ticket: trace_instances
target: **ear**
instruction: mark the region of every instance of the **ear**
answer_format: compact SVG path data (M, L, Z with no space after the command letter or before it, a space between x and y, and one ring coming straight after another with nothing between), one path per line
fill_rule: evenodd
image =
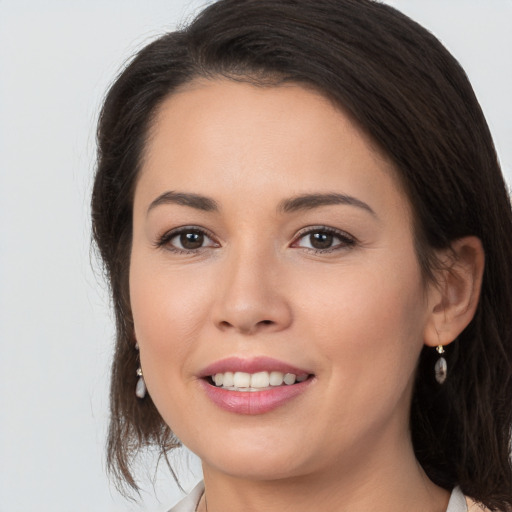
M424 343L429 346L446 345L454 341L470 322L475 314L480 294L484 269L485 255L480 239L474 236L469 236L457 240L452 244L451 248L438 255L443 267L436 273L437 282L430 285L428 293L429 315L425 328Z

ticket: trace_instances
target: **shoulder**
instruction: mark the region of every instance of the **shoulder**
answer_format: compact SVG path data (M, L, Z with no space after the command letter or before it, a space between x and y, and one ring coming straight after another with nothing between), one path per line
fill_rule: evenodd
M474 501L470 497L466 496L465 496L467 507L468 512L490 512L490 510L483 505Z
M475 501L467 495L464 495L460 488L461 487L456 486L453 490L451 494L448 506L446 512L492 512L483 505Z

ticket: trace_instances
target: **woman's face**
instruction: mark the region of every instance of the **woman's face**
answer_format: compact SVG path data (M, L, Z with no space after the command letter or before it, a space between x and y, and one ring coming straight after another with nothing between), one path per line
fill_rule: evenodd
M363 459L370 468L398 451L409 449L408 415L415 370L431 308L414 249L410 207L390 165L346 115L317 93L299 86L259 87L220 79L193 83L164 101L152 128L135 194L133 242L130 271L130 290L136 336L148 391L165 421L182 441L203 460L205 469L246 478L280 478L332 470L349 471Z

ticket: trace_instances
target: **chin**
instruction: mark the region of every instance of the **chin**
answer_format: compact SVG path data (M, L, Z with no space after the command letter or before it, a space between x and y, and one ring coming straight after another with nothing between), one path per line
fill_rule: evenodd
M261 432L247 431L240 433L234 432L230 435L220 436L208 436L205 442L188 447L202 460L203 465L216 471L237 478L255 480L276 480L298 476L304 472L304 468L309 468L307 453L303 450L304 443L302 439L295 440L293 435L286 438L282 433L271 435ZM188 444L186 438L183 443Z
M302 470L308 465L303 464L294 457L287 456L283 457L269 456L268 452L257 457L231 453L224 457L220 456L212 457L213 464L209 464L209 459L202 459L204 466L210 467L219 472L223 473L232 477L246 480L263 481L281 480L296 477L301 475L306 471Z

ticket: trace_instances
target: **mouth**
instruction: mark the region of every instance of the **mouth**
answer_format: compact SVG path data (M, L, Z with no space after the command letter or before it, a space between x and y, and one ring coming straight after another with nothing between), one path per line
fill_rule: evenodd
M257 392L269 390L284 386L291 386L305 381L313 377L313 374L284 372L273 370L266 370L253 373L234 371L220 372L206 377L206 381L211 385L228 391L251 392Z
M272 358L262 357L247 359L233 357L216 362L204 369L199 376L199 380L206 395L215 405L228 412L246 415L251 415L267 413L284 405L307 391L316 380L316 375L307 370L298 368Z

